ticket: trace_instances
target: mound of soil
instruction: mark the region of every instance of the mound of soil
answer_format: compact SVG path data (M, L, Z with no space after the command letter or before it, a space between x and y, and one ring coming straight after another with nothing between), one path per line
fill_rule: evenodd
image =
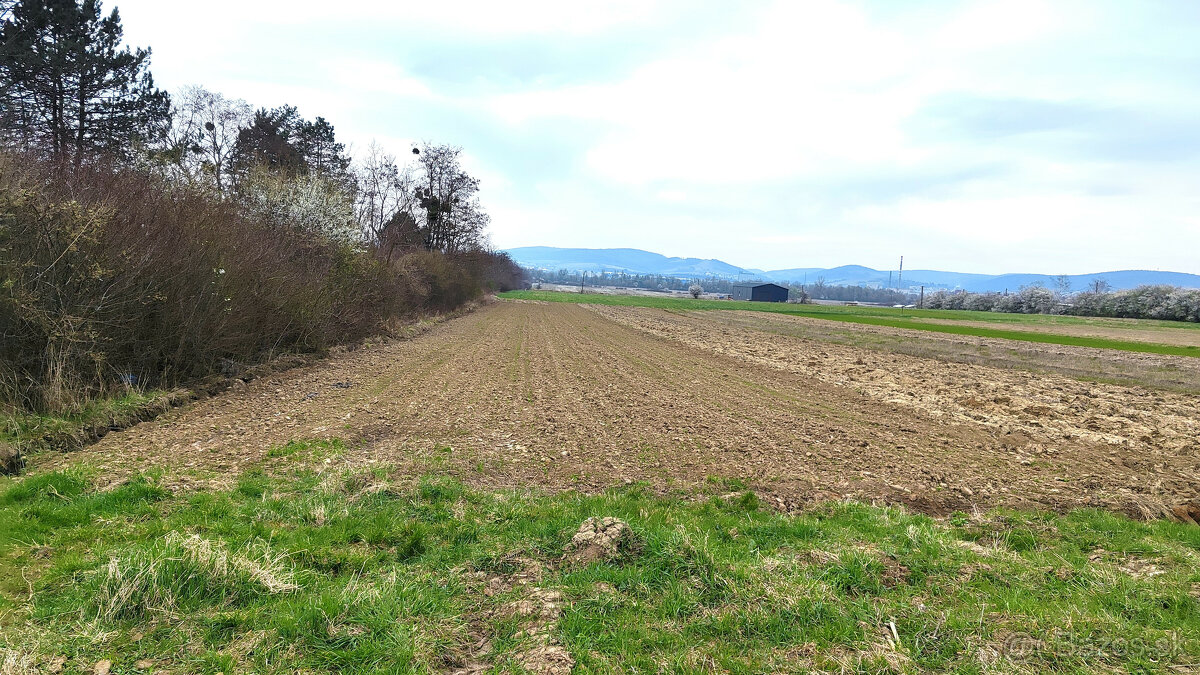
M634 538L633 532L624 521L611 517L590 517L582 523L579 529L567 545L564 552L564 561L570 564L585 565L600 561L614 561L626 555L633 546Z
M24 463L22 455L16 446L5 442L0 442L0 475L16 475L20 473L24 465Z

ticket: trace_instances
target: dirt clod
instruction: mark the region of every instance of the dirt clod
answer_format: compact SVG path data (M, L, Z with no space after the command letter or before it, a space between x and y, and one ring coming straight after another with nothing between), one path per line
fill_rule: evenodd
M1134 578L1144 580L1153 578L1167 573L1153 560L1137 557L1135 556L1128 559L1118 565L1119 569Z
M483 594L489 596L504 592L519 591L519 597L500 608L496 614L505 619L515 619L521 626L515 637L522 642L523 649L515 654L514 659L525 671L545 675L568 675L574 667L574 660L570 653L558 643L554 633L563 611L565 600L559 591L538 586L545 573L545 567L537 560L515 553L504 560L516 570L508 574L470 573L468 577ZM493 656L491 643L486 636L480 635L476 645L451 672L455 675L473 675L489 670L488 658Z
M1171 510L1173 516L1182 522L1200 525L1200 500L1193 500L1181 504L1175 505Z
M20 473L24 464L22 455L16 446L10 443L0 442L0 474L7 475L16 475Z
M548 644L529 651L521 655L519 662L525 670L538 675L569 675L572 671L575 662L570 653L560 646L552 644Z
M613 561L628 553L632 546L634 539L633 532L624 521L611 517L590 517L582 523L579 529L565 548L564 561L578 565L585 565L599 561Z

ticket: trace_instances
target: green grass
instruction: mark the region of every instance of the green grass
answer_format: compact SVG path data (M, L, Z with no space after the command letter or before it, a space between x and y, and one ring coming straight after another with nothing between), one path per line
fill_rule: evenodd
M46 442L50 444L70 444L82 431L95 427L124 426L130 421L140 419L152 407L156 410L169 408L169 393L155 390L145 391L132 390L118 396L90 401L78 410L55 415L35 413L23 410L0 411L0 442L14 443L26 447L37 447Z
M268 449L267 456L272 458L297 456L301 458L310 460L332 458L345 452L346 446L344 441L335 438L333 439L312 439L292 440L283 445L274 446Z
M482 577L504 578L537 561L546 569L537 586L562 593L564 610L549 632L575 659L577 672L777 672L816 669L837 672L1165 672L1200 659L1200 528L1167 522L1140 523L1097 510L1060 515L1007 512L939 521L889 508L831 502L790 517L763 509L752 492L716 498L730 486L714 483L711 495L653 496L636 486L595 496L476 491L441 476L398 487L382 471L323 476L291 465L287 474L250 471L226 490L172 494L153 476L141 476L108 491L97 491L85 472L46 473L0 483L0 662L44 664L63 656L67 673L87 672L100 659L112 660L114 672L131 672L141 658L173 672L443 672L480 659L497 672L517 672L516 656L535 645L508 608L529 592L519 585L489 593ZM571 567L560 563L564 547L583 519L611 515L629 522L637 544L622 561ZM489 654L472 654L482 638L493 646Z
M926 322L930 319L957 321L987 322L1004 325L1092 325L1096 320L1085 317L1031 315L970 311L913 309L855 306L811 305L643 296L568 293L551 291L512 291L499 294L501 298L573 303L648 307L677 311L700 310L738 310L768 312L860 324L1040 343L1087 347L1178 356L1200 357L1200 347L1175 345L996 328ZM1200 325L1178 322L1139 320L1138 325L1156 328L1200 329Z

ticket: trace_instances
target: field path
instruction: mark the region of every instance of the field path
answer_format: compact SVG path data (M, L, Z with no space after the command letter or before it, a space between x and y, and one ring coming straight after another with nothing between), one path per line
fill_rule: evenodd
M342 438L349 450L328 460L331 467L385 465L401 476L444 471L475 485L593 490L643 480L659 490L690 489L712 477L742 479L779 506L792 507L814 499L850 497L906 504L929 513L1001 504L1062 509L1092 504L1150 516L1197 495L1200 447L1194 444L1200 407L1195 396L1155 393L898 355L893 359L850 346L830 345L643 308L587 307L561 303L499 302L434 328L419 337L340 353L324 362L251 382L240 389L172 411L157 420L111 434L86 450L41 462L87 462L115 481L132 472L162 466L170 479L185 486L227 482L249 467L302 461L295 457L268 457L268 450L294 439ZM980 391L972 381L1005 383L1019 377L1025 395L1045 390L1047 400L1093 390L1107 407L1118 399L1146 419L1169 408L1175 412L1151 445L1123 442L1119 432L1073 432L1064 425L1086 427L1088 415L1074 407L1065 421L1038 427L991 412L991 400L962 415L963 402ZM955 409L940 410L923 392L950 389L962 400ZM871 384L888 376L897 386Z

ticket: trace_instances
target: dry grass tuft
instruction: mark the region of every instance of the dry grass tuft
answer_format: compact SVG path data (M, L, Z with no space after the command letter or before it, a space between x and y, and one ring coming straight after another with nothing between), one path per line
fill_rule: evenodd
M299 588L286 556L273 554L264 544L255 556L232 554L221 544L193 535L186 536L173 532L165 537L160 546L136 552L124 558L112 558L98 575L98 588L94 605L97 618L109 620L152 612L170 613L192 600L222 598L228 601L261 593L274 594L294 591Z
M264 548L258 557L250 558L229 554L221 544L192 535L185 538L173 533L175 537L181 539L181 544L193 557L196 562L206 566L213 572L213 576L220 578L234 578L234 570L244 573L272 594L293 591L300 587L293 581L293 573L284 567L288 558L283 555L274 555Z
M0 650L0 675L35 675L42 672L37 666L35 656L25 652L6 648Z

